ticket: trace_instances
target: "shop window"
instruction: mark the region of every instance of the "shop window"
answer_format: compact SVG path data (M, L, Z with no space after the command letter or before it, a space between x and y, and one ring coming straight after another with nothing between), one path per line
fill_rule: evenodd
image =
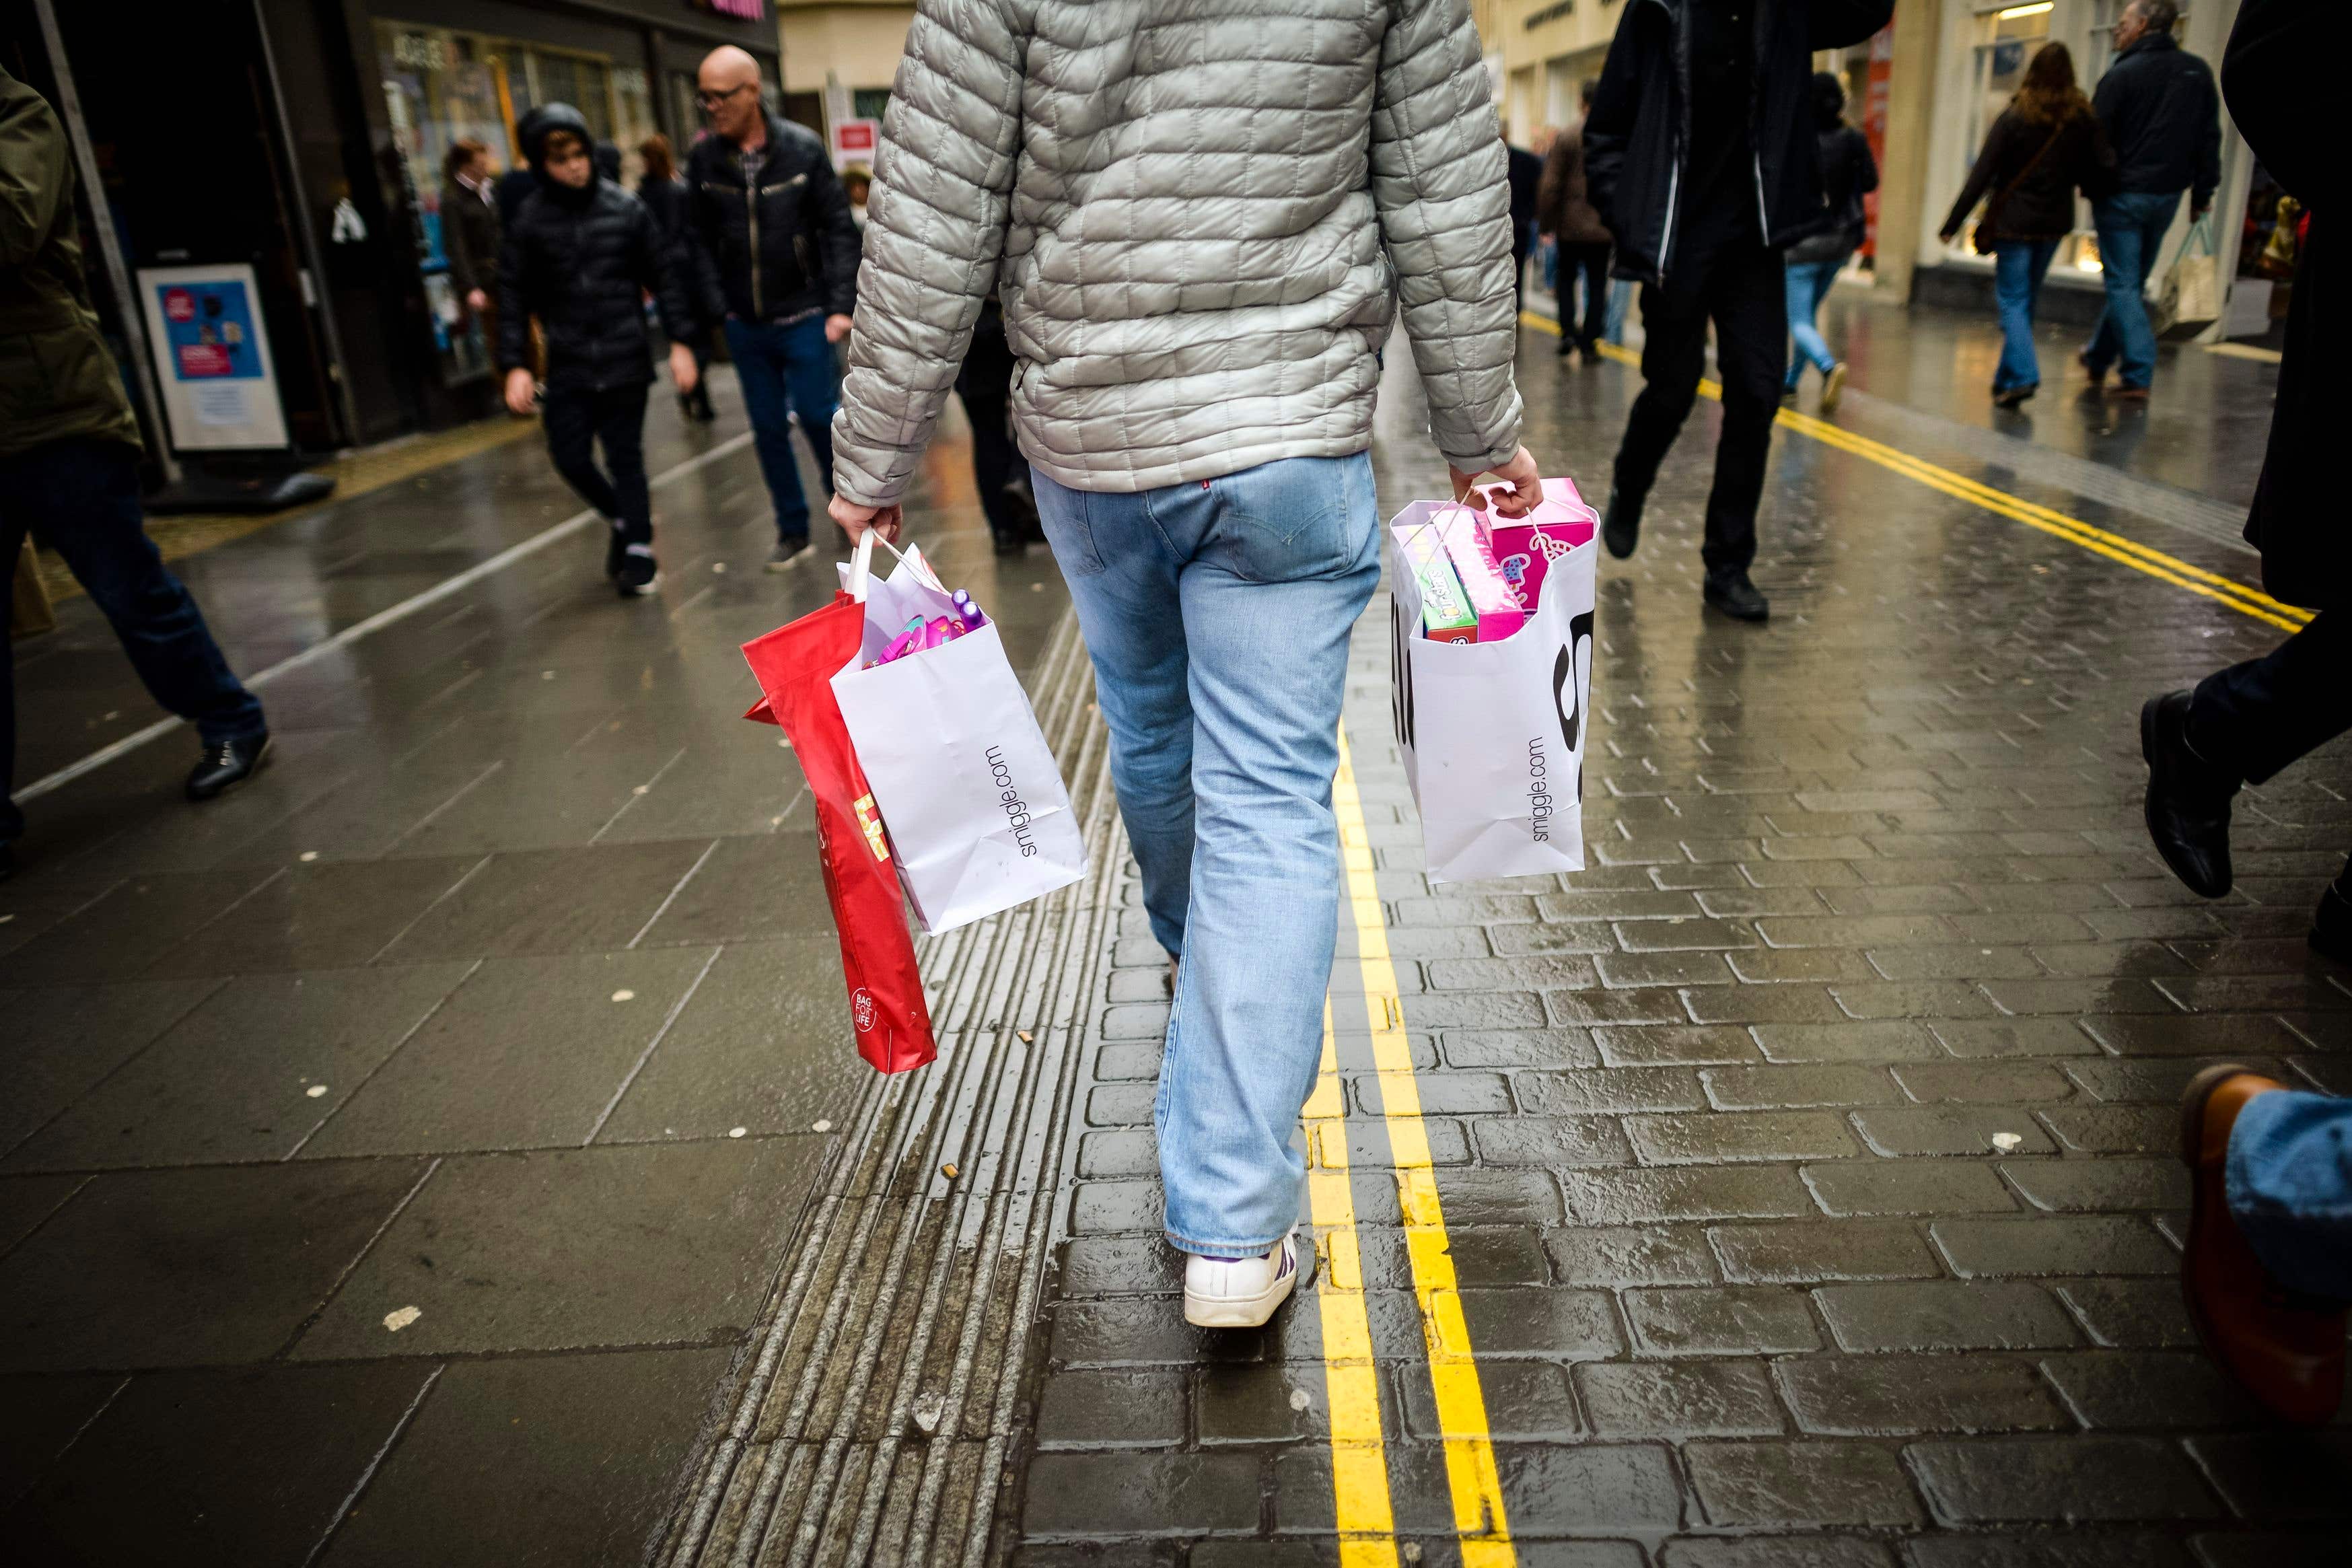
M879 120L884 118L891 94L888 88L877 89L857 89L853 91L853 115L857 118Z

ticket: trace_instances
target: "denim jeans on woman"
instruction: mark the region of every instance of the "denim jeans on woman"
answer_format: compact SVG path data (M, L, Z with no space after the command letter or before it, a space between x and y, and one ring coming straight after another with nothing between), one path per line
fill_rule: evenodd
M1818 312L1834 280L1853 253L1849 251L1832 259L1810 263L1790 262L1786 268L1786 314L1794 349L1783 385L1791 391L1798 385L1804 364L1809 363L1826 376L1837 363L1818 327Z
M1995 298L2003 336L2003 350L1993 377L1992 389L1996 395L2018 386L2037 386L2041 378L2033 334L2034 315L2043 278L2061 242L2056 239L2023 239L2000 242L1995 252Z
M2181 192L2168 193L2121 193L2093 204L2105 291L2105 308L2084 355L2089 369L2100 375L2120 360L2118 381L2124 386L2142 389L2152 383L2158 344L2144 298L2145 285L2179 204Z
M1037 507L1087 640L1110 740L1113 782L1140 872L1152 935L1181 961L1154 1109L1170 1243L1183 1251L1231 1257L1265 1252L1297 1222L1304 1162L1289 1142L1319 1066L1322 1015L1335 950L1340 860L1331 798L1350 633L1380 575L1379 531L1370 459L1360 456L1281 460L1221 478L1136 493L1076 491L1035 472Z

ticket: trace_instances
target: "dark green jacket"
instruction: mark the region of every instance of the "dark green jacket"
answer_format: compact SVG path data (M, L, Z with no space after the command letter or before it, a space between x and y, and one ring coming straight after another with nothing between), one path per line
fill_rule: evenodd
M114 439L138 446L139 430L86 290L73 198L73 174L65 135L48 104L30 88L0 70L0 458L76 437Z

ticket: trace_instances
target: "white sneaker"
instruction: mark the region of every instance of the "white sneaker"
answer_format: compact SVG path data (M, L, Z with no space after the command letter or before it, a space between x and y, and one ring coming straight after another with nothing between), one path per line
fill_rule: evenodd
M1296 1229L1264 1256L1226 1261L1188 1255L1185 1272L1184 1308L1186 1321L1194 1326L1216 1328L1255 1328L1264 1324L1294 1291L1311 1281L1317 1258L1313 1245Z

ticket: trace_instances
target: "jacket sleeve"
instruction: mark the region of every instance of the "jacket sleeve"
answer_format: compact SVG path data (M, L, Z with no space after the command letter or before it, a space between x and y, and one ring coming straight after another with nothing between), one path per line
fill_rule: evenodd
M1895 0L1811 0L1809 16L1809 47L1815 51L1842 48L1867 40L1891 21Z
M1569 151L1572 143L1570 132L1562 131L1546 154L1542 174L1538 183L1536 204L1536 226L1539 235L1555 237L1560 226L1568 183Z
M466 226L457 209L457 200L463 191L452 182L444 184L440 196L440 226L442 247L447 260L450 283L461 297L478 286L478 277L465 232Z
M982 303L994 286L1006 228L1018 153L1024 44L1006 0L919 0L886 114L873 184L846 375L834 425L835 480L838 494L859 505L895 503L912 477L971 340Z
M1582 152L1587 198L1611 230L1622 232L1613 214L1613 200L1638 107L1640 44L1634 36L1643 27L1657 25L1649 7L1631 11L1621 22L1612 38L1582 131Z
M498 267L496 292L499 341L496 346L497 364L501 373L530 366L529 343L529 310L524 292L526 227L522 207L518 206L512 219L503 228Z
M1852 193L1855 198L1876 191L1880 184L1880 173L1865 135L1861 131L1849 129L1848 138L1854 160L1855 175Z
M2206 100L2200 110L2201 121L2198 130L2200 140L2191 194L2192 208L2201 208L2210 205L2221 178L2221 146L2220 105L2218 89L2209 76Z
M0 98L0 269L27 266L45 245L71 189L65 139L58 120L46 102L28 88Z
M688 296L695 311L698 329L707 332L722 323L728 311L717 264L717 243L709 199L692 177L693 164L689 163L688 185L682 197L677 247Z
M1982 148L1938 233L1947 240L1962 227L1979 200L2009 172L2002 167L2008 142L2012 139L2017 121L2006 110L1989 130Z
M1432 437L1450 464L1465 471L1481 472L1507 461L1518 447L1522 409L1513 374L1517 332L1507 156L1490 100L1488 79L1466 0L1392 0L1377 72L1370 148L1372 194L1388 254L1398 277L1404 328L1428 397Z
M827 156L821 152L811 175L809 212L823 268L824 307L828 314L850 314L855 304L861 243L845 189Z
M667 237L651 209L640 200L636 211L635 233L632 242L632 258L639 286L653 294L666 332L674 342L690 341L697 333L697 319L686 284L682 253L672 237Z

